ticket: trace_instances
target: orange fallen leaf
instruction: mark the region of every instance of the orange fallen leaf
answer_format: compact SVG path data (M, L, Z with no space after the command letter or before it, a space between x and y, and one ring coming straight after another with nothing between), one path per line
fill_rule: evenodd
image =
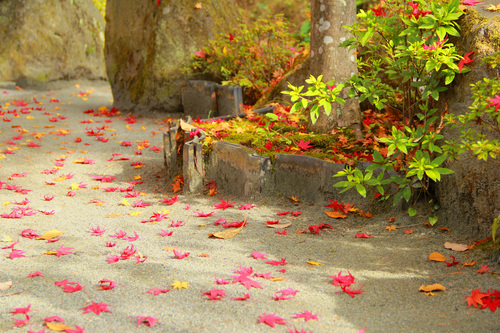
M209 254L203 253L202 253L198 256L202 257L206 257L206 258L210 257Z
M412 229L408 229L404 230L405 235L406 234L410 234L414 233L414 230Z
M439 227L439 230L443 232L449 232L452 231L448 228Z
M469 249L467 245L460 244L456 243L445 242L444 245L445 248L455 251L459 252L463 252L468 250Z
M476 262L471 260L472 261L465 262L467 263L462 264L462 267L468 266L472 266L476 264Z
M166 247L162 250L168 251L166 252L177 250L177 248L175 247Z
M395 222L396 218L394 216L390 218L389 221L391 223Z
M61 235L64 232L57 230L52 230L47 232L46 232L42 235L41 236L36 238L38 240L47 240L55 238Z
M272 281L282 281L286 279L282 277L278 277L270 279Z
M62 323L56 322L45 322L46 326L51 330L56 331L65 331L73 329L69 326Z
M325 264L317 262L311 261L307 261L306 263L313 266L320 266Z
M428 259L434 261L442 262L447 260L447 258L443 255L439 253L435 252L434 252L430 254Z
M329 212L325 211L325 215L326 213L329 217L336 218L341 218L343 219L347 217L347 215L345 215L339 212Z
M201 9L202 8L202 4L199 2L197 2L194 7L197 9Z
M438 283L430 285L424 286L425 285L420 286L419 291L429 292L436 291L445 291L446 289L446 287L445 287L440 284L436 284Z
M387 232L396 231L397 229L398 228L394 225L389 225L391 226L386 226L385 229L389 231Z

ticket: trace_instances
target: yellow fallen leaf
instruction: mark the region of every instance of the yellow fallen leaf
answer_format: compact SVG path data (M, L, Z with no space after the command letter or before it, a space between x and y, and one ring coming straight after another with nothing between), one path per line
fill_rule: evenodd
M166 252L170 252L176 250L178 249L175 247L166 247L162 250L168 251Z
M425 297L426 296L430 296L428 297L433 296L434 296L436 295L432 292L424 292Z
M447 260L447 258L441 254L436 252L434 252L430 254L428 259L434 261L442 262Z
M286 279L282 277L281 277L276 277L269 280L274 281L282 281Z
M196 227L206 227L206 224L200 224Z
M142 177L139 175L136 176L132 179L136 180L140 180Z
M329 217L336 218L341 218L343 219L347 217L347 215L345 215L339 212L329 212L325 211L325 215L326 213Z
M41 236L36 238L38 240L47 240L55 238L61 235L64 232L57 230L52 230L47 232L46 232L42 235Z
M110 218L120 216L122 215L119 213L114 213L112 214L106 214L105 217Z
M389 231L387 232L396 231L397 229L398 228L394 225L389 225L391 226L386 226L385 229Z
M43 254L50 255L55 255L58 253L55 251L48 251Z
M129 212L128 215L132 216L136 216L141 214L143 213L139 211L135 211L133 212Z
M6 290L12 287L12 281L8 281L4 282L0 282L0 290Z
M188 282L182 282L175 280L170 286L174 289L188 289L189 287Z
M123 199L121 203L121 205L125 206L129 206L130 204L127 199Z
M425 285L420 286L419 291L429 292L436 291L445 291L446 289L447 288L440 284L435 284L424 286Z
M209 237L222 239L226 239L234 237L242 230L243 226L235 229L231 229L214 233L213 234L209 234Z
M199 2L197 2L194 7L197 9L201 9L202 8L202 4Z
M69 330L73 329L69 326L59 322L45 322L46 326L51 330L56 331L63 331Z
M5 201L7 202L3 202L2 205L6 205L10 204L10 201Z
M317 266L323 265L325 264L317 262L311 261L307 261L306 263L310 265Z

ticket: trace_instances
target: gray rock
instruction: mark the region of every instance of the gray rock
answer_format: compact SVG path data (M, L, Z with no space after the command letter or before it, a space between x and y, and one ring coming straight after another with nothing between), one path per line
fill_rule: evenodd
M0 1L0 81L15 81L16 85L26 88L43 88L50 81L85 78L90 79L104 79L106 75L104 64L104 20L91 0L68 1L62 0L26 0L22 1L14 0Z

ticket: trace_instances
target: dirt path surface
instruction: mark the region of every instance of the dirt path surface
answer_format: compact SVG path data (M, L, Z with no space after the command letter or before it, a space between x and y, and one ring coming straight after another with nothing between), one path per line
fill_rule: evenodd
M218 194L212 197L203 194L191 196L178 195L176 203L165 174L162 150L162 120L120 115L99 117L85 110L111 109L111 94L108 85L89 83L78 88L71 84L54 92L0 89L0 110L4 113L0 122L0 238L0 298L0 332L50 331L43 322L48 317L58 316L77 333L79 327L89 332L356 332L366 328L364 332L494 332L500 330L499 311L469 307L466 298L475 290L500 290L500 280L489 272L477 274L481 264L463 267L471 258L469 252L454 252L444 248L444 242L467 244L467 240L451 231L443 234L438 228L426 228L421 217L410 218L399 213L391 223L392 214L363 218L352 212L344 219L333 219L325 215L325 203L293 202L285 198L254 201ZM247 225L232 239L209 238L208 234L230 229L215 224L221 218L229 223L247 221ZM450 263L452 255L461 263L448 267L442 262L428 261L432 252L442 253ZM62 231L58 241L37 240L29 237L52 230ZM436 283L447 288L427 297L418 287ZM287 229L270 229L265 222L277 220L280 224L291 223ZM308 228L322 223L331 224L314 234ZM223 210L215 207L221 200L234 205ZM188 289L176 289L174 281L187 282ZM296 216L277 214L286 211L303 213ZM354 238L363 232L373 238ZM1 283L13 281L9 290ZM389 224L398 228L394 231L387 231ZM363 292L351 295L342 290ZM57 325L57 319L47 325ZM200 217L201 211L210 216Z

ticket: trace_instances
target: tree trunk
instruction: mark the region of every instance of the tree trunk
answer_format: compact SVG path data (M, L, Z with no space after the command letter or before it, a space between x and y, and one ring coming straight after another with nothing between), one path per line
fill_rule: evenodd
M323 75L323 80L327 82L334 79L336 84L344 82L354 74L358 73L354 50L350 50L337 46L343 41L351 37L342 26L354 24L356 20L356 0L311 0L311 64L310 73L315 76ZM343 106L337 103L332 104L332 112L327 116L322 109L318 119L315 124L309 123L309 130L320 133L328 133L335 127L345 127L350 126L354 129L357 140L362 138L361 126L361 114L358 99L348 99L348 89L344 89L341 97L347 100Z

